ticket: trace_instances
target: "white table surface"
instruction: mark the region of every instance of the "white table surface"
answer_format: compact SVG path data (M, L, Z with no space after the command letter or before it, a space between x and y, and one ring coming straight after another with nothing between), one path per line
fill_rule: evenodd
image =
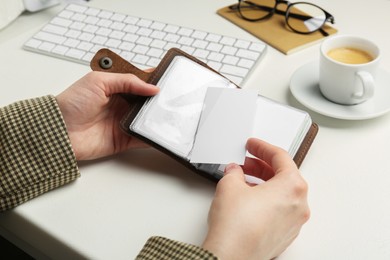
M194 244L201 244L207 229L206 217L213 197L215 184L191 172L166 156L152 149L132 151L106 159L80 164L82 178L0 215L0 233L37 258L66 259L131 259L139 252L147 238L153 235L160 235ZM319 133L301 168L302 174L309 184L309 201L312 213L311 219L303 228L298 238L279 258L292 260L315 259L390 259L390 114L364 121L348 121L330 118L308 110L293 98L289 90L289 81L294 72L301 66L318 58L319 43L299 52L286 56L270 47L267 53L243 87L258 89L260 94L308 111L320 127ZM24 14L9 26L0 32L0 105L4 106L14 101L49 94L57 94L90 70L88 66L78 64L21 50L22 44L62 8L56 7L37 14ZM179 1L175 0L123 1L92 0L89 5L181 25L251 40L255 38L217 15L215 10L236 1L217 0ZM382 68L390 70L390 32L389 0L356 1L312 0L334 15L339 34L354 34L368 38L376 42L383 51Z

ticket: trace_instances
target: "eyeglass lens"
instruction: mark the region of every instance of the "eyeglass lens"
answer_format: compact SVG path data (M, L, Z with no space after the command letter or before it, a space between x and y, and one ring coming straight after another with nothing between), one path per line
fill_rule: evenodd
M276 1L274 0L254 0L250 1L240 1L239 4L239 11L240 13L243 17L244 18L248 20L255 21L263 19L271 15L276 6Z
M316 6L309 3L298 3L296 4L290 5L286 15L286 21L289 26L294 30L298 32L305 33L309 33L313 32L317 30L323 26L326 20L326 15L323 10Z
M315 31L322 27L326 21L326 14L322 9L315 5L309 3L300 2L291 4L285 12L287 25L292 29L297 32L304 33L310 33ZM249 1L239 1L239 12L243 18L252 21L256 21L260 20L265 19L273 15L275 12L280 14L281 12L276 9L276 0L253 0ZM285 10L285 7L281 7L281 9Z

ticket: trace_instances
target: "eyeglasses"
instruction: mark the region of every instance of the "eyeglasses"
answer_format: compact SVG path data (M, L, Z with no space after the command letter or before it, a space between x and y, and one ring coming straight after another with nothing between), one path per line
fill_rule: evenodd
M289 3L288 1L280 0L253 0L251 1L239 0L238 4L228 7L232 10L238 11L241 17L245 20L254 22L269 18L275 14L285 15L285 20L288 27L294 32L302 34L308 34L319 31L325 36L329 35L323 28L327 22L334 23L334 17L326 11L317 5L305 2L301 2ZM277 9L278 4L287 4L285 11Z

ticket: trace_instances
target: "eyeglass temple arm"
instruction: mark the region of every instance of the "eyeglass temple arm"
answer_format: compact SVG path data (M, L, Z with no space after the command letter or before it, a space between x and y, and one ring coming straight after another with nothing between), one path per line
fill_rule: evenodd
M255 4L249 1L246 1L247 4L250 4L250 6L244 6L240 7L240 9L246 8L250 8L257 7L259 9L261 9L265 11L272 11L275 9L272 7L264 6ZM232 10L236 11L239 10L239 5L240 4L236 4L229 6L229 9Z
M253 8L254 6L265 11L269 11L269 12L273 11L277 14L287 15L286 14L286 13L287 12L276 9L275 9L272 7L264 6L255 4L251 2L247 1L245 2L251 4L250 6L244 6L240 7L241 9L246 8ZM291 13L290 12L289 16L302 20L304 20L312 18L311 16L297 14ZM238 10L238 4L233 5L229 6L229 9L234 10Z

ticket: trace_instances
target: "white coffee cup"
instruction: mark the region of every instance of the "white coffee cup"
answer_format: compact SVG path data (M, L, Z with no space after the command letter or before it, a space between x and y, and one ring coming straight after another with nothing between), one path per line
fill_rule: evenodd
M358 104L367 100L373 97L375 90L375 78L379 63L380 57L380 51L376 44L366 39L357 36L339 35L326 39L322 44L320 48L320 59L319 84L321 93L329 100L339 104L348 105Z

